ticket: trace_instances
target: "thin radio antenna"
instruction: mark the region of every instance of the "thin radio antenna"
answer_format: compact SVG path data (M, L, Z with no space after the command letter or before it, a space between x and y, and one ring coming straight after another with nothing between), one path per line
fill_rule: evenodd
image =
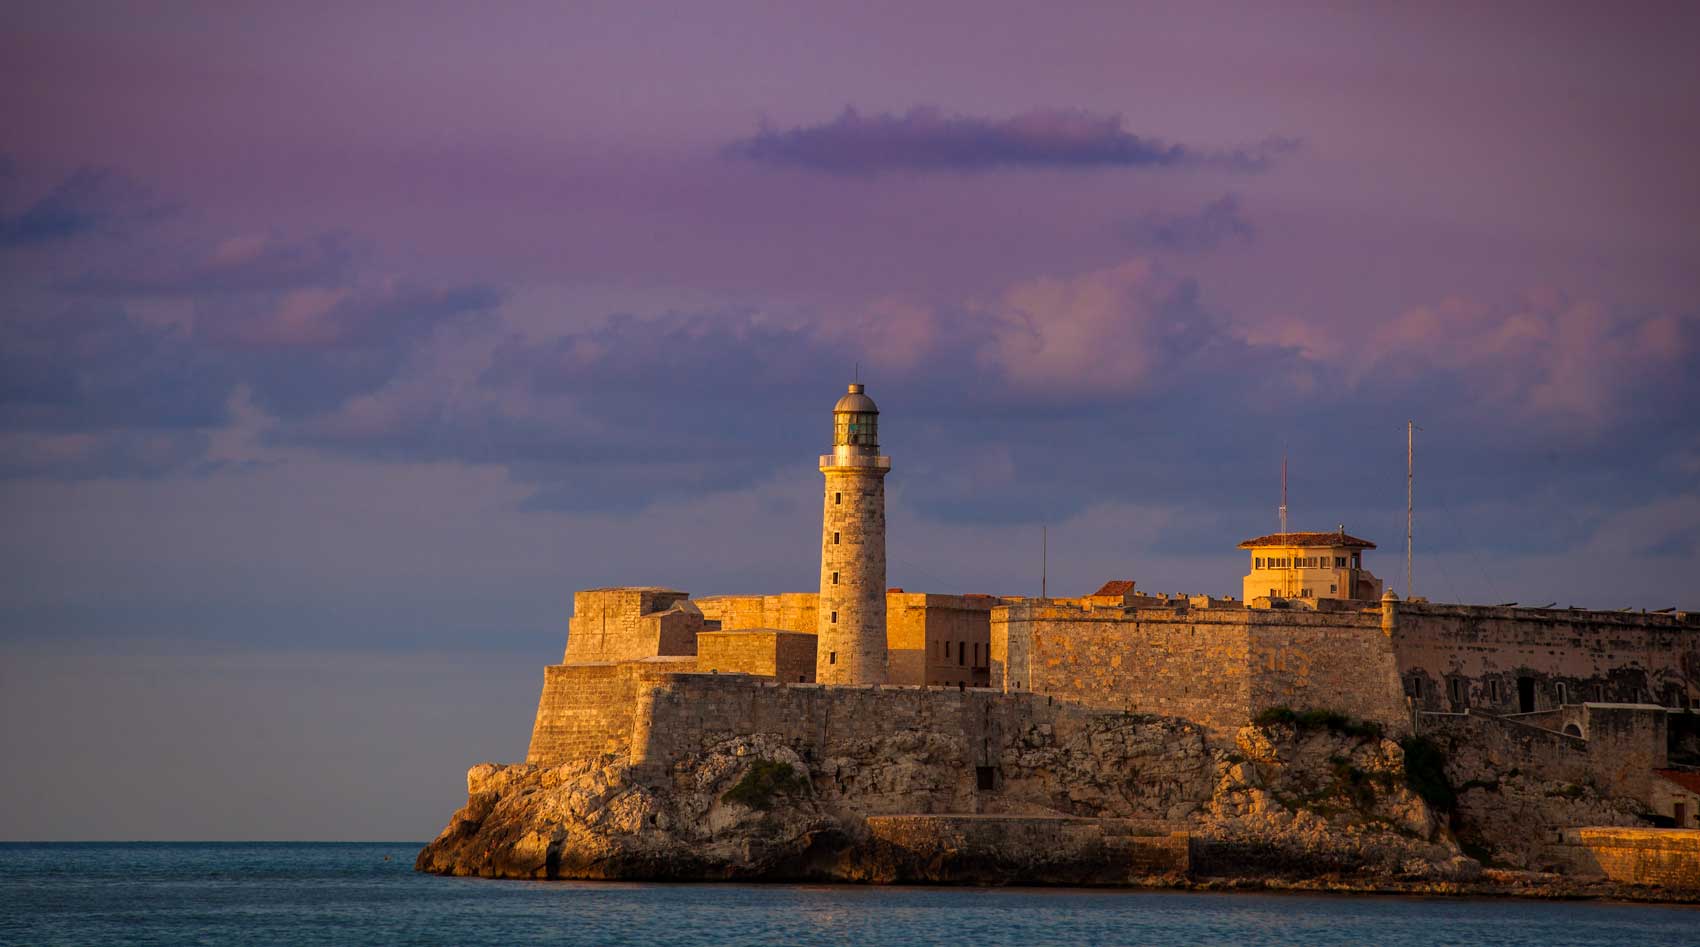
M1042 564L1041 587L1041 599L1048 599L1048 526L1042 524Z
M1288 477L1287 466L1287 453L1284 446L1282 463L1281 486L1281 502L1279 508L1280 531L1284 536L1288 531L1287 481Z
M1406 568L1406 601L1411 599L1413 592L1413 538L1414 516L1414 431L1421 429L1414 425L1414 420L1408 420L1407 425L1407 519Z

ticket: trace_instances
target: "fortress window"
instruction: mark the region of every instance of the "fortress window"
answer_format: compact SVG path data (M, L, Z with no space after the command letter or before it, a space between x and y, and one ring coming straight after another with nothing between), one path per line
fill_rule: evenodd
M829 652L829 665L836 665L836 652Z
M1568 703L1567 685L1562 682L1555 682L1555 688L1557 703L1561 706Z
M1500 683L1498 679L1490 679L1489 684L1489 691L1490 701L1496 704L1500 701Z
M1256 557L1254 560L1254 569L1259 569L1263 568L1263 559L1260 557Z
M966 646L964 642L958 641L958 660L959 666L963 666L965 662Z
M1337 584L1330 584L1330 594L1337 594Z
M839 583L839 573L835 571L831 575L831 583L835 585Z
M840 544L840 534L837 530L833 534L833 544Z
M976 766L976 773L977 791L991 791L995 789L995 779L996 773L994 768L989 766Z
M836 610L830 612L830 623L837 623L838 614Z
M976 642L973 646L973 666L979 666L980 661L978 644Z
M841 502L841 493L835 492L834 497L834 501L835 505L840 504Z

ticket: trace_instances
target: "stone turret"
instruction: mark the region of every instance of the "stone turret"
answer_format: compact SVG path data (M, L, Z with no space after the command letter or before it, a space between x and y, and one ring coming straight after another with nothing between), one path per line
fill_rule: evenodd
M860 384L852 384L834 407L834 453L820 456L819 463L825 482L817 643L817 681L826 684L876 684L888 681L886 614L886 569L884 479L890 468L890 458L878 454L878 408Z

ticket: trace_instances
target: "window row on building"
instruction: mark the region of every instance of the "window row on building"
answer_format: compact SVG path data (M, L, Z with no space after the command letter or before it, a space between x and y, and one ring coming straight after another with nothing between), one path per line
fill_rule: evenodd
M1254 569L1323 568L1345 568L1347 564L1346 557L1312 556L1308 557L1254 557Z

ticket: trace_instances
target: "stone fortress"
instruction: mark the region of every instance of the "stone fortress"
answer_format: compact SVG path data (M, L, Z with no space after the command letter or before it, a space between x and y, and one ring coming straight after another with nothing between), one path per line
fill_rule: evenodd
M918 592L886 587L884 483L893 463L878 451L879 408L856 383L833 408L833 452L819 457L824 486L818 591L705 597L650 586L576 592L563 663L547 667L526 763L535 768L618 764L617 784L683 787L714 753L782 758L811 782L809 809L859 841L934 866L866 876L948 881L984 877L939 869L940 861L1022 845L1077 853L1076 862L1126 862L1128 871L1195 871L1210 857L1188 833L1231 837L1255 815L1293 839L1299 791L1357 800L1361 813L1347 831L1361 855L1374 831L1401 844L1457 847L1443 822L1381 772L1413 738L1444 749L1458 799L1451 823L1468 826L1480 859L1648 884L1700 884L1700 765L1700 727L1700 614L1456 605L1400 599L1363 565L1374 544L1345 531L1276 533L1241 542L1249 557L1240 598L1146 593L1124 578L1077 599ZM1304 749L1271 749L1255 727L1316 720L1376 739L1344 740L1322 759L1303 762ZM574 850L574 830L557 828L537 845L535 876L609 877ZM718 825L731 818L710 798L691 818ZM1360 791L1366 779L1409 804L1405 810ZM1333 770L1332 789L1310 786L1308 770ZM1077 867L1045 878L1103 881ZM651 799L650 826L674 811ZM818 825L794 841L820 849ZM476 832L469 815L443 836ZM1339 823L1333 803L1311 805Z

